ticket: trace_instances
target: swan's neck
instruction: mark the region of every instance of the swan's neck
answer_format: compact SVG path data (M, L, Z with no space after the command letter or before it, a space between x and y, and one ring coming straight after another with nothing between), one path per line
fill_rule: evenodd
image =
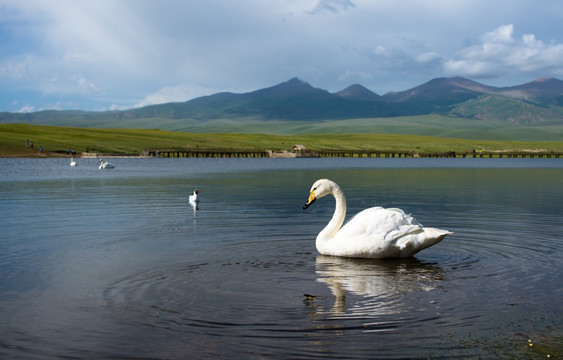
M335 211L331 219L325 228L318 234L317 239L317 243L320 243L328 241L335 236L338 231L342 226L344 222L346 214L346 199L343 193L339 187L335 183L335 186L332 191L332 195L334 196L336 203Z

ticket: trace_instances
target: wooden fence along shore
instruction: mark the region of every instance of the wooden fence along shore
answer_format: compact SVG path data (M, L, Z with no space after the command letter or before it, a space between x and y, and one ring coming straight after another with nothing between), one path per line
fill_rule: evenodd
M276 152L263 150L243 149L213 150L200 150L151 150L146 154L150 157L177 158L267 158L271 157L280 158L308 158L329 157L352 158L559 158L563 157L563 153L557 152L551 152L519 151L515 152L485 151L466 152L460 153L453 152L437 153L412 152L404 151L351 150L323 150L300 152Z

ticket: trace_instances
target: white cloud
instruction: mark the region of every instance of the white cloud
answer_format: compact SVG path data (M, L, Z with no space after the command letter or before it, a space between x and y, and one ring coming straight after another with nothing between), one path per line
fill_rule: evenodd
M184 102L193 98L208 95L218 92L220 91L216 89L212 89L196 85L188 84L180 84L182 85L170 86L166 86L154 93L145 96L145 98L131 106L129 105L118 105L114 104L110 106L110 110L121 110L133 108L137 108L152 105L173 102Z
M431 51L428 51L430 52L427 52L417 55L415 59L417 63L426 63L437 60L441 58L441 55L435 52Z
M483 43L513 43L514 41L513 37L514 27L512 23L507 25L503 25L492 31L487 33L482 36Z
M133 107L140 107L157 104L169 102L177 102L186 101L189 97L190 88L181 84L180 86L168 87L164 87L157 92L152 94L147 95L144 99L134 105Z
M28 68L25 62L20 62L16 63L8 62L0 66L0 78L3 78L11 80L18 80L16 81L23 80L29 78L29 73Z
M80 89L83 89L83 91L88 92L99 92L99 89L94 82L89 81L83 77L81 76L75 75L74 74L73 79Z
M345 11L356 6L351 0L320 0L315 7L311 12L312 14L321 12L328 11L334 14Z
M384 47L380 45L378 45L374 50L373 48L373 53L377 55L388 55L389 53L389 51Z
M525 34L520 38L514 37L514 26L510 24L501 26L494 30L483 35L481 39L481 44L468 47L458 52L455 57L444 62L444 70L446 74L451 75L471 76L477 78L493 78L513 74L540 74L545 77L563 75L563 44L553 42L547 45L532 34Z
M29 104L26 104L18 110L15 112L22 113L28 113L33 112L35 111L35 107Z

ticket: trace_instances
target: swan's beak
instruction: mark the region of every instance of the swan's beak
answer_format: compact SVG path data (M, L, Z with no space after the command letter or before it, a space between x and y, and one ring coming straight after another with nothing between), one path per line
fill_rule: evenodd
M308 199L307 203L303 206L303 210L306 210L316 199L316 195L315 197L314 191L311 191L311 192Z

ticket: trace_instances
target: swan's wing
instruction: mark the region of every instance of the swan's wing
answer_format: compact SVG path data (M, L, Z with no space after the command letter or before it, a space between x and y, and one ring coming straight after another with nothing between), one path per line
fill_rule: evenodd
M404 235L419 229L420 225L413 224L413 218L399 209L386 209L379 207L373 207L365 210L359 213L351 219L339 230L332 241L332 246L345 256L372 257L368 254L383 253L389 256L398 256L393 254L389 254L390 251L394 251L394 245L397 238Z
M349 237L366 236L373 238L378 238L382 240L390 240L421 228L420 224L416 224L411 216L406 214L400 209L386 209L379 207L374 207L365 210L359 213L340 229L339 234L345 235Z
M446 236L449 232L432 228L426 229L420 224L416 223L413 217L398 209L370 208L361 212L344 225L337 234L333 245L343 256L364 257L408 257L421 250L438 242Z

